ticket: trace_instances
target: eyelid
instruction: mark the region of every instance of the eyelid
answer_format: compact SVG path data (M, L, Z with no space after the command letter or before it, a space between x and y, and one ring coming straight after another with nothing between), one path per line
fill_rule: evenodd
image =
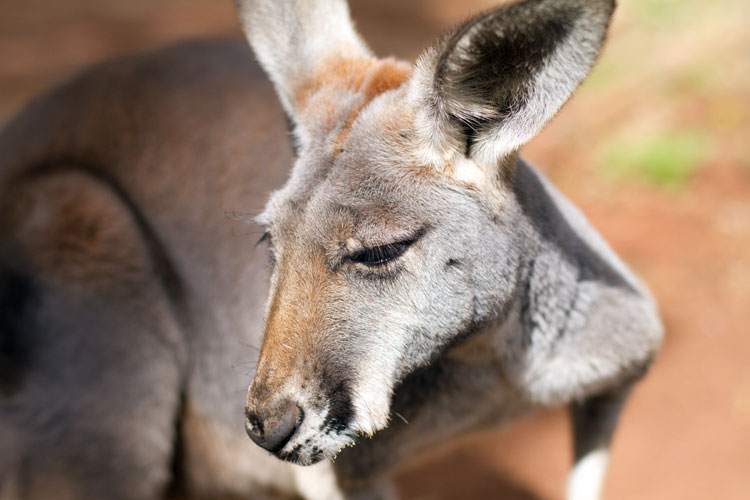
M401 257L416 240L406 240L383 245L365 248L348 256L347 260L370 267L377 267L382 266Z
M346 261L366 266L370 268L378 268L398 259L406 253L412 245L422 238L429 230L429 226L423 226L419 230L390 243L373 245L358 248L345 257Z
M380 237L376 238L355 235L351 240L357 242L359 247L355 250L351 250L350 253L353 254L363 250L403 243L413 244L422 238L432 228L428 225L425 225L416 230L402 231L392 232L388 239Z

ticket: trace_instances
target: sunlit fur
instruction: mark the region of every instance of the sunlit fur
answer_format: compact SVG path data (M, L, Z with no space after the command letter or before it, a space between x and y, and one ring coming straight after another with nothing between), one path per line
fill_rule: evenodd
M347 79L319 83L320 75L352 60L351 81L364 81L354 74L369 71L371 54L352 39L348 26L327 45L328 32L310 33L309 47L292 55L304 60L303 71L287 73L296 66L271 43L289 12L269 14L263 2L244 2L245 26L250 42L285 101L298 102L294 88L313 88L331 108L287 109L303 142L287 186L273 194L259 220L273 236L276 263L261 362L247 399L250 410L272 407L279 400L296 400L307 416L278 456L303 464L337 456L343 446L384 429L392 419L395 391L408 392L408 379L425 368L439 366L459 344L482 336L495 366L481 366L506 381L513 395L502 403L521 412L539 405L563 404L617 387L644 371L661 339L661 325L649 294L575 208L536 171L516 157L516 150L540 131L588 73L598 55L613 6L613 2L529 1L502 7L474 18L426 52L408 78L366 98ZM352 240L372 249L413 240L403 254L378 266L363 266L350 249ZM332 433L321 424L333 414L331 386L345 387L354 415L345 427ZM344 12L340 2L330 1L296 10L311 25L334 9ZM476 416L456 417L445 407L445 428L462 429ZM339 38L345 41L346 59L330 58ZM441 432L411 428L407 432L425 432L424 442L434 441ZM344 456L366 455L369 449L365 442ZM325 123L317 131L309 123Z
M156 499L174 485L193 495L252 497L273 491L316 499L391 498L391 472L426 450L466 432L501 424L542 406L568 405L573 416L576 467L570 481L571 500L597 497L604 477L606 451L628 388L642 376L657 351L663 334L656 306L648 292L570 202L517 153L563 105L596 61L614 5L612 0L528 0L498 7L463 23L424 52L415 65L374 56L355 32L344 0L240 0L238 15L266 78L244 43L201 42L101 65L33 102L0 135L0 446L0 500ZM245 422L257 443L262 423L287 422L271 456L245 436ZM289 120L296 154L292 157L284 110ZM236 220L256 219L260 228Z

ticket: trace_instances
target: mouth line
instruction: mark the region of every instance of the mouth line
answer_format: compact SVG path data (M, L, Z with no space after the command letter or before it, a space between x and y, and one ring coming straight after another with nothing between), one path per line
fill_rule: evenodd
M322 437L336 437L346 439L346 443L337 445L328 449L324 446L311 443L312 437L301 443L294 445L291 450L285 452L281 451L274 454L280 459L298 465L306 466L315 464L323 460L334 460L344 448L355 446L359 441L359 435L352 431L340 433L334 433L326 432Z

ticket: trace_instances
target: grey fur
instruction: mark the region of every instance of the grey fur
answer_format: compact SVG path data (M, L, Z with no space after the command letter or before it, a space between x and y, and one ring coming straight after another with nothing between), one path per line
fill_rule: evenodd
M663 333L656 308L647 291L580 214L539 172L504 147L529 140L565 101L594 63L613 2L529 1L482 15L424 54L411 77L366 100L364 87L323 79L312 98L297 96L345 39L349 57L362 57L366 67L374 61L349 25L337 36L306 30L313 39L302 55L293 48L275 55L273 41L309 17L348 11L339 0L277 5L275 1L240 2L243 22L295 125L301 146L287 183L273 194L258 219L269 235L273 260L269 287L265 253L248 238L233 237L223 209L259 209L267 189L277 186L291 160L280 110L268 109L269 91L243 49L227 44L193 45L104 65L36 102L0 135L0 257L1 356L13 359L11 378L1 369L0 424L0 499L45 498L53 487L60 498L158 498L175 477L174 462L188 492L249 494L267 487L300 492L308 498L381 498L390 495L389 472L411 456L462 433L499 424L544 405L573 404L578 460L608 445L624 393L646 371ZM335 480L319 468L297 469L267 456L242 436L243 388L249 381L247 413L272 422L290 399L301 409L295 433L274 452L278 457L305 465L331 458L350 443L333 464ZM520 43L523 70L491 84L493 71L470 63L491 59L499 37ZM29 284L22 314L8 314L8 289ZM366 248L400 249L388 262L367 266ZM563 31L534 48L539 29L563 16ZM506 129L507 118L522 107L525 118ZM308 104L319 97L335 109ZM296 73L294 57L308 58Z

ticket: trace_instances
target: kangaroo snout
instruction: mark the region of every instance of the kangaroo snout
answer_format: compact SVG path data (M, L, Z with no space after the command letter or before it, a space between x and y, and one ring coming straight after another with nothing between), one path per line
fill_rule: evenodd
M340 382L333 384L329 391L311 389L310 383L301 385L269 383L268 379L262 376L255 380L248 391L245 426L247 434L253 442L283 460L302 465L310 465L325 459L333 458L343 447L352 443L355 437L356 431L349 428L354 412L346 383ZM319 381L323 386L330 385L333 381L324 377Z
M296 403L288 399L266 403L252 403L249 397L246 409L246 431L251 440L259 446L273 453L280 451L289 441L299 427L304 418L304 412Z

